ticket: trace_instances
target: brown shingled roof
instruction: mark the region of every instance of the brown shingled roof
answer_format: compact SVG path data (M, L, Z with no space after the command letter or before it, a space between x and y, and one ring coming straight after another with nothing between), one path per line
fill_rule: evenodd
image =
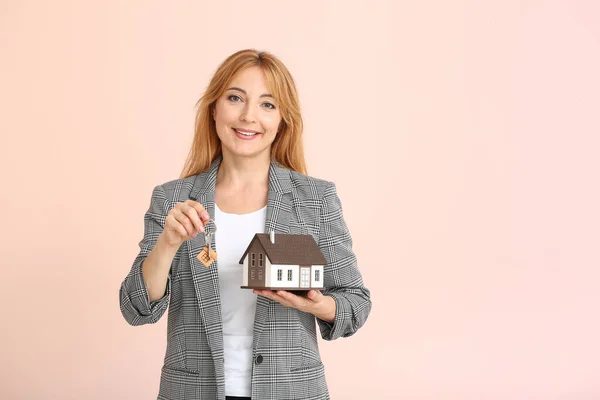
M308 234L275 234L275 244L271 243L269 234L264 233L260 233L255 235L238 263L243 264L244 259L250 248L255 240L259 240L261 245L272 264L314 265L326 265L326 260L312 236Z

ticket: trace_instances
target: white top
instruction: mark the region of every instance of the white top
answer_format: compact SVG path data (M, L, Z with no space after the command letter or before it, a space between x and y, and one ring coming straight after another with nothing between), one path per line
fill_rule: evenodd
M256 295L249 289L242 289L243 275L243 265L238 262L255 234L264 232L266 217L266 206L259 210L246 214L231 214L223 212L215 203L215 223L217 227L215 237L215 243L218 256L218 269L223 325L225 388L226 396L251 397L251 389L253 330L256 308Z

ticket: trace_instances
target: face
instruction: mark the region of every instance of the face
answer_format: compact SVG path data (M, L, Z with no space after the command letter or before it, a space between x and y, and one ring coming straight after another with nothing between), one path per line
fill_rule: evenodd
M238 73L234 78L221 97L217 100L213 113L217 134L220 138L223 152L229 156L242 157L270 156L270 148L276 136L281 120L281 116L278 105L269 90L264 72L258 67L252 67Z

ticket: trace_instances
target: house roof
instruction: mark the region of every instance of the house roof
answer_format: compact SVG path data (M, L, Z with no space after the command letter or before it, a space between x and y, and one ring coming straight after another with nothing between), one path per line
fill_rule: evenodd
M269 234L263 233L257 233L254 237L241 258L239 263L242 264L253 243L258 240L272 264L314 265L325 265L327 262L314 239L310 234L275 234L275 244L271 243Z

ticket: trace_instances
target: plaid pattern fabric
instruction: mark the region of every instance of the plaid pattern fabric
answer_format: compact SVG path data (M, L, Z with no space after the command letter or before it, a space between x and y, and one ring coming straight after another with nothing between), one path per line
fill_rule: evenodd
M254 327L253 350L252 398L263 400L290 400L294 399L317 400L330 398L317 343L316 325L325 341L352 335L365 323L371 309L370 293L363 283L352 248L352 240L343 218L341 204L333 183L299 174L272 162L270 167L269 188L265 232L313 235L327 261L324 271L325 294L334 297L337 306L335 322L330 324L292 308L285 307L262 296L258 296ZM195 258L205 244L203 234L182 244L173 261L164 298L150 303L141 272L142 263L153 248L163 228L168 211L177 203L190 199L199 201L214 219L214 199L216 175L222 158L217 158L206 171L195 176L168 182L154 188L149 208L144 217L145 226L143 239L139 243L140 250L120 288L120 307L125 320L132 325L152 324L158 321L168 308L167 347L162 370L158 399L171 400L225 399L223 336L218 278L218 260L207 268ZM213 241L212 246L216 251L218 244Z

